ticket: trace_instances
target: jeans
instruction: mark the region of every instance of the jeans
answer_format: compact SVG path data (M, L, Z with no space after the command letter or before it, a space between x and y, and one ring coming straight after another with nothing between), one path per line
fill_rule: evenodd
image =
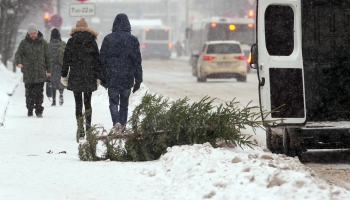
M44 90L44 82L40 83L25 83L25 92L26 102L26 106L29 112L32 112L34 108L35 109L35 113L38 114L42 114L44 109L44 108L42 105L44 98L43 92Z
M91 125L92 111L91 102L92 92L84 92L82 95L82 92L73 92L74 94L76 110L76 116L77 120L78 120L82 117L83 113L82 115L83 102L84 103L85 109L85 121L86 129L84 130L88 131L90 129ZM82 123L78 121L78 128L79 129L83 129L83 123ZM84 96L84 101L82 98L83 94Z
M128 113L129 97L131 92L131 88L126 89L120 88L108 88L109 102L109 106L113 124L113 127L116 123L120 122L119 123L124 126L125 125L127 121Z

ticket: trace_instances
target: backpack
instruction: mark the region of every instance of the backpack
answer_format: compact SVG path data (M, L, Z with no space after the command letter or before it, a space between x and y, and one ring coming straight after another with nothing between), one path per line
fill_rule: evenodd
M66 45L67 44L63 41L62 41L60 46L57 50L58 58L59 63L62 65L63 65L63 61L64 53Z

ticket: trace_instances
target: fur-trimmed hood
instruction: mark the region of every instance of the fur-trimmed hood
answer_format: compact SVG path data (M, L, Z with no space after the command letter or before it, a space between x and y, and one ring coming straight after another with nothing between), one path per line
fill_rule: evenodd
M97 39L97 37L99 33L96 31L88 27L73 27L70 33L70 36L73 36L74 33L81 32L85 31L90 33L93 34Z

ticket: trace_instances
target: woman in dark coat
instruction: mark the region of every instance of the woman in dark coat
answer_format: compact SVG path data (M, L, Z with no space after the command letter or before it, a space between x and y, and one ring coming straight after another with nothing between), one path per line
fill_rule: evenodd
M88 27L88 25L84 17L77 21L76 27L73 28L70 33L71 37L68 41L65 49L61 76L61 82L68 87L66 89L73 91L75 99L77 124L77 137L84 137L85 135L83 124L83 112L82 114L83 102L85 107L85 126L86 132L88 132L91 126L91 114L92 116L91 100L92 92L96 90L99 84L98 76L99 70L99 50L96 41L98 32Z
M62 65L59 61L58 54L58 49L61 45L65 46L65 42L61 40L61 37L59 32L55 27L51 32L51 36L49 44L49 47L51 56L51 60L52 70L50 80L52 82L53 92L53 97L52 106L56 106L56 90L59 90L60 95L59 98L59 105L63 105L64 100L63 97L64 86L61 82L60 79L61 75Z

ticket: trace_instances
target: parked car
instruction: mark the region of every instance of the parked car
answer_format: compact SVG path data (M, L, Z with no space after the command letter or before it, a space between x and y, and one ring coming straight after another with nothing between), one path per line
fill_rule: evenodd
M247 70L247 66L245 56L242 50L240 42L236 41L211 41L205 43L202 50L197 63L197 82L206 82L207 79L225 78L236 78L240 82L246 82Z

